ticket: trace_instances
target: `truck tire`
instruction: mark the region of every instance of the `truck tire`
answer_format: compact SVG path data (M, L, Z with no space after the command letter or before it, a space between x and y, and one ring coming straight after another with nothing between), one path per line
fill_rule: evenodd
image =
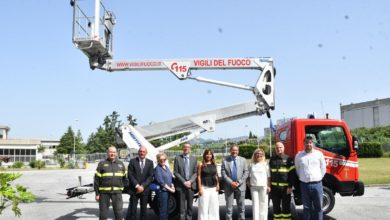
M169 215L169 219L173 219L174 218L178 215L180 210L179 203L179 198L177 193L170 194L170 195L168 203ZM158 217L159 215L159 210L158 195L156 194L152 199L150 205L153 210Z
M335 203L335 198L333 193L332 190L325 186L323 188L323 213L325 214L329 214L327 213L331 212L334 207Z

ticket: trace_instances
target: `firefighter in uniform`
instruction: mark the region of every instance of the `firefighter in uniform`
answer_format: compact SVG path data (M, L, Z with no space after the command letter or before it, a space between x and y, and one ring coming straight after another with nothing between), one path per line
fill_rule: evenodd
M115 146L110 146L107 151L107 159L98 163L94 179L94 187L96 195L95 199L99 204L99 220L107 219L108 215L108 211L110 204L111 199L116 220L122 220L123 216L122 212L123 208L122 192L124 187L128 185L128 181L126 173L126 169L123 163L117 159L117 151Z
M273 205L273 214L274 220L287 220L292 218L290 208L292 187L295 183L296 179L294 160L284 153L284 146L282 142L277 142L275 146L275 155L270 158L269 164L271 176L271 197Z

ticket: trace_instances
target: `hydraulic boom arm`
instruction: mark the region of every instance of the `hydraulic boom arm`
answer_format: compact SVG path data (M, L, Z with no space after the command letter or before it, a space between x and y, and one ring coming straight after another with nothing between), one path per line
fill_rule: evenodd
M71 5L73 8L73 32L72 40L75 46L79 49L89 58L90 68L93 69L97 68L108 71L156 71L167 70L174 74L180 80L190 79L203 82L251 91L256 97L258 107L261 112L269 114L269 110L273 110L275 105L274 100L274 82L275 70L273 64L273 59L268 57L250 58L202 58L196 59L142 60L129 61L127 60L113 60L113 30L116 22L116 18L113 12L107 10L99 0L95 0L94 10L87 11L94 11L94 15L89 15L81 9L79 4L83 3L76 0L71 0ZM225 69L240 70L259 70L260 74L255 85L250 86L192 76L191 71L196 70L227 70Z

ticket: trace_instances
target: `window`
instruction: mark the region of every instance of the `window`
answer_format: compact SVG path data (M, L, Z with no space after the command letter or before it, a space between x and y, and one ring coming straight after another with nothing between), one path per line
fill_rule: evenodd
M349 151L348 144L345 133L342 127L336 126L307 126L305 129L306 135L309 136L313 137L313 141L315 142L316 147L318 147L325 150L336 154L343 155L347 157L349 156Z
M3 155L4 151L4 149L0 149L0 155Z
M20 149L15 149L15 155L20 155Z
M26 149L26 155L31 155L31 149Z
M36 150L34 149L31 150L31 155L36 155Z
M9 149L4 149L4 155L9 155Z
M10 155L14 155L15 149L10 149Z
M286 140L287 136L287 130L282 131L279 135L279 140L283 142L284 141Z

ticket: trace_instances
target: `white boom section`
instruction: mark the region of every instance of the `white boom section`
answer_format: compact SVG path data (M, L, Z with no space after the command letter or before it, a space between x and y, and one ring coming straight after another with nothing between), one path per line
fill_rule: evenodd
M187 132L194 130L205 130L211 132L215 130L216 124L226 122L243 118L256 115L261 115L262 113L258 111L257 105L255 101L251 101L249 102L243 103L222 108L203 112L166 121L162 122L155 123L148 125L137 127L136 128L146 139L151 140L161 138L172 135L180 133Z
M121 126L122 139L129 148L137 149L141 146L148 148L148 157L154 161L157 153L178 145L197 137L204 131L213 132L216 128L216 124L230 121L261 114L258 110L257 105L255 101L251 101L249 102L235 105L213 110L195 114L149 125L137 127L130 126L132 125ZM156 148L148 141L155 139L169 136L184 132L189 132L190 134L181 138Z
M111 12L106 9L100 0L95 0L95 4L94 15L89 15L78 5L83 3L78 0L71 0L71 4L73 8L73 32L72 40L75 46L83 52L89 59L91 70L96 68L109 71L158 71L167 70L174 74L179 80L189 79L235 88L251 91L256 97L259 110L263 112L267 112L274 109L274 80L275 72L273 64L273 59L269 57L249 58L244 57L238 58L213 58L179 59L134 60L113 60L113 54L112 50L113 40L113 32L116 16ZM225 69L238 70L259 70L260 74L255 85L251 86L238 84L191 76L191 71L196 70L227 70Z

